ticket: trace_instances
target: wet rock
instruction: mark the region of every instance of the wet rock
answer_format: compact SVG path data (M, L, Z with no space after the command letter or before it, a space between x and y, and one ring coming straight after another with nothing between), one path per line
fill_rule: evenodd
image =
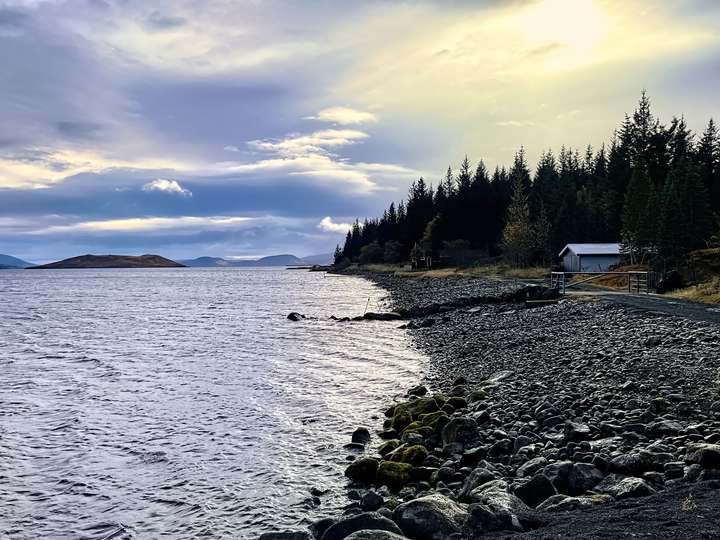
M287 319L294 322L298 322L301 321L306 318L305 315L301 314L297 312L292 312L288 314Z
M423 396L427 394L428 390L426 386L422 385L418 385L408 390L407 395L410 396Z
M368 484L374 483L376 478L379 466L379 462L376 458L364 457L354 461L346 468L345 475L352 480L363 483Z
M438 494L428 495L399 505L393 512L394 521L401 527L405 534L414 540L443 540L452 534L459 533L468 515L466 507L457 503L445 496Z
M367 444L371 439L371 435L368 429L363 427L360 427L355 430L352 435L351 439L353 443Z
M400 445L400 441L396 439L392 439L385 442L378 447L378 452L381 456L385 456L390 453L397 449Z
M517 476L522 477L526 477L533 476L536 472L545 467L548 463L548 461L545 457L539 456L528 461L518 468L517 472Z
M371 512L367 512L344 518L328 528L322 536L320 540L342 540L354 533L359 531L370 530L376 531L377 530L390 532L402 536L402 532L398 526L391 520L377 513Z
M616 499L620 499L649 496L657 492L648 483L641 479L636 477L628 477L618 474L613 473L604 478L594 489L595 491L609 495Z
M389 321L400 320L404 318L402 314L395 312L384 312L380 313L372 312L366 312L362 317L363 319L368 320L385 321Z

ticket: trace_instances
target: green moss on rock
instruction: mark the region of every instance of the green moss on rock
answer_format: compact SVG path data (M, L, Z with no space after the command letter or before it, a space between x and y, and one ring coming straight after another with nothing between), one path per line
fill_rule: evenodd
M391 461L382 461L377 470L377 479L376 481L378 485L385 485L394 490L399 490L410 481L410 472L412 468L411 464Z
M354 461L345 469L345 475L352 480L366 484L370 484L374 482L378 471L379 461L373 458L365 457Z
M392 439L387 441L381 445L378 449L378 453L383 456L387 455L397 449L400 445L400 441L396 439Z

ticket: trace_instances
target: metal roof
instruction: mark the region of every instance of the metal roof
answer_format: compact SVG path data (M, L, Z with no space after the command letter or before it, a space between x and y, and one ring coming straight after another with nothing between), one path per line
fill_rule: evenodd
M561 257L569 250L578 255L620 255L620 243L585 243L583 244L567 244L561 251L559 255Z

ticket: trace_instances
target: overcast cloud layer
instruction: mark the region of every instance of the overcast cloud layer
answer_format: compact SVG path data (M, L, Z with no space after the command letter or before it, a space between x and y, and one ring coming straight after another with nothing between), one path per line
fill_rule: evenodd
M417 2L286 2L280 1L0 0L0 252L39 262L85 253L159 253L176 259L204 255L244 257L290 252L300 255L331 252L355 217L377 215L390 200L402 198L410 181L422 175L435 183L449 163L483 158L489 166L508 163L521 143L533 161L543 149L602 143L646 87L660 115L684 114L691 126L700 131L710 116L720 117L720 4L711 0L564 0Z

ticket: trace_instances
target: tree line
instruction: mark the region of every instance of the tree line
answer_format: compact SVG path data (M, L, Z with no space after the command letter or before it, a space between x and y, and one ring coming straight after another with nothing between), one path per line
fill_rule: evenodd
M502 255L517 266L552 263L563 246L572 242L620 242L631 261L658 265L679 264L687 252L718 242L718 211L720 207L720 134L712 118L700 136L695 135L688 127L683 117L674 117L665 125L653 114L649 98L644 91L633 114L626 116L608 145L603 144L596 152L590 145L583 153L564 146L557 155L550 150L544 152L532 173L521 146L509 168L497 166L491 173L482 160L473 167L466 155L457 172L448 167L445 177L434 186L421 178L412 183L406 199L389 205L381 217L355 221L342 246L336 249L335 262L388 263L441 257L454 258L467 255L473 258Z

